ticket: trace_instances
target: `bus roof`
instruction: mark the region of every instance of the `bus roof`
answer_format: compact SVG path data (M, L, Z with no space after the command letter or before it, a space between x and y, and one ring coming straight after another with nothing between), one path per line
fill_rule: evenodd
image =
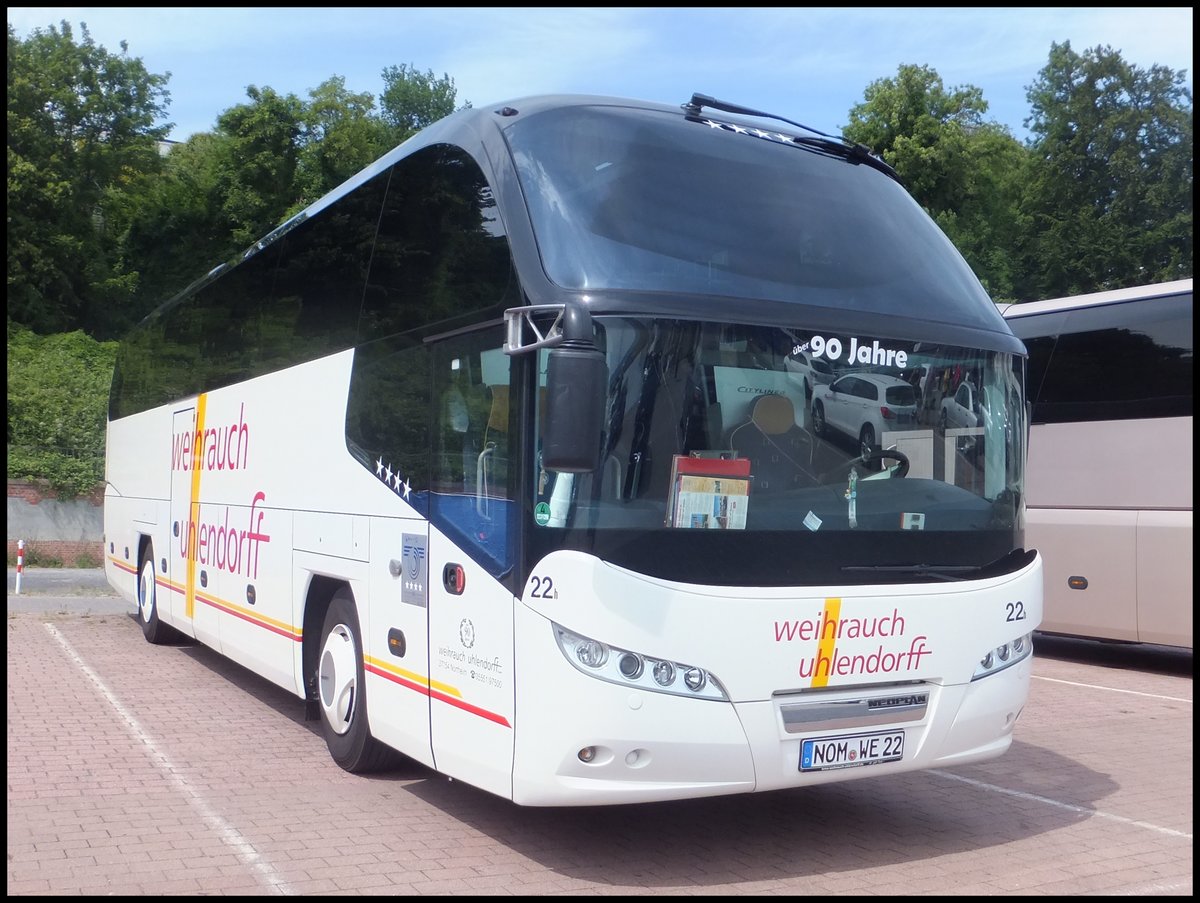
M1093 306L1098 306L1135 300L1170 296L1192 291L1192 278L1179 280L1043 300L1000 305L1001 314L1008 319Z

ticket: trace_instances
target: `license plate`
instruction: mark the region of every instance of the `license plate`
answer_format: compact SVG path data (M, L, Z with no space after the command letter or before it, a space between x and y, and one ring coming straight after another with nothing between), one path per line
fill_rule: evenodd
M904 730L856 734L807 740L802 742L799 766L800 771L817 771L869 765L903 759L904 739Z

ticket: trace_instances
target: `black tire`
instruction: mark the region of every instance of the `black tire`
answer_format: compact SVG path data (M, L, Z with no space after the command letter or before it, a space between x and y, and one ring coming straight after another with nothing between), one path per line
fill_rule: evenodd
M812 429L815 435L819 437L824 437L826 430L826 423L823 410L823 406L819 401L812 407Z
M363 654L360 628L353 596L346 587L335 592L327 611L322 629L317 667L318 704L323 731L331 757L342 768L351 773L367 773L389 767L398 755L371 736L367 714Z
M137 592L138 598L137 619L148 642L158 645L165 644L180 635L163 623L159 617L157 605L157 577L152 544L147 544L140 563Z
M860 431L859 442L859 452L866 469L877 470L880 463L878 459L873 457L876 447L874 428L869 424L865 424Z

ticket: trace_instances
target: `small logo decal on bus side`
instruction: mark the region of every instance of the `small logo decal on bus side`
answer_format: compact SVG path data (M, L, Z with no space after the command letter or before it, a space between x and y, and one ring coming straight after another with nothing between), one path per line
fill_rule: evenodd
M401 602L427 607L427 568L426 537L418 534L402 534L402 563Z
M473 647L475 643L475 631L473 623L470 619L464 618L460 623L460 641L463 647L469 649Z

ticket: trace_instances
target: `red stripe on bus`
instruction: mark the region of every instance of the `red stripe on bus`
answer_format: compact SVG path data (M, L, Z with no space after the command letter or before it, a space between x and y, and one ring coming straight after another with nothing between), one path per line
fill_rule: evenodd
M506 727L512 726L504 716L470 704L464 701L400 677L387 671L365 664L364 669L376 675L464 711Z
M251 624L296 641L301 641L302 637L293 630L280 628L264 622L231 607L219 600L201 593L197 592L196 598L209 606L243 620Z
M134 575L138 573L136 568L121 561L109 558L114 567L127 573Z

